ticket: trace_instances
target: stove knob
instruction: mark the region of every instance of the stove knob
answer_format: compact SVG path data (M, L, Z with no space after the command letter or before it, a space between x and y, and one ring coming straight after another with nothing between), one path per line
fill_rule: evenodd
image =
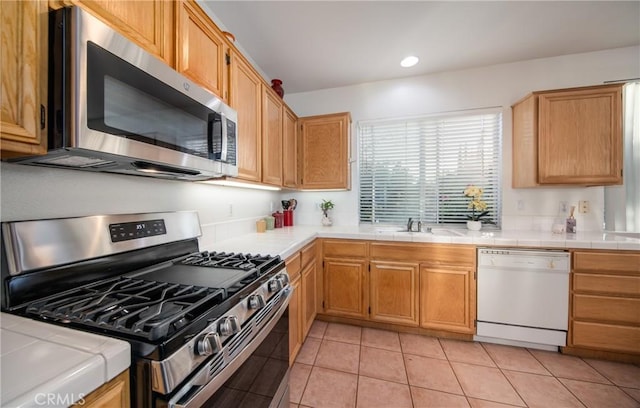
M248 300L248 308L251 309L260 309L264 307L266 303L263 296L259 294L255 295L251 295Z
M286 286L289 282L289 278L288 275L283 273L276 276L276 280L277 278L280 282L282 287Z
M222 318L222 319L218 325L218 331L221 336L229 336L239 332L241 328L240 324L236 316L230 316Z
M218 334L214 332L211 332L206 334L196 341L195 354L202 356L207 356L218 353L222 349L222 345Z
M283 285L281 280L277 278L275 278L268 282L268 288L269 292L276 292L282 289Z

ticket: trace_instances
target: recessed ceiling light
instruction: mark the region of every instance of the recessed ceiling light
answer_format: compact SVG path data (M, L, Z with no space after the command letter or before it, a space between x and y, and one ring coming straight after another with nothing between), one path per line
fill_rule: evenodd
M401 61L400 65L403 67L411 67L417 64L419 60L419 58L415 56L408 56Z

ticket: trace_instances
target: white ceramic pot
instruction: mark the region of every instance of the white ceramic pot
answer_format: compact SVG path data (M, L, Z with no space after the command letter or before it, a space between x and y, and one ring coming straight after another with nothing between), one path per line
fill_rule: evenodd
M481 230L482 225L481 221L473 221L469 220L468 222L467 220L467 228L468 230L477 231Z
M322 218L322 225L325 226L330 226L332 225L332 221L330 217L327 215L323 215Z

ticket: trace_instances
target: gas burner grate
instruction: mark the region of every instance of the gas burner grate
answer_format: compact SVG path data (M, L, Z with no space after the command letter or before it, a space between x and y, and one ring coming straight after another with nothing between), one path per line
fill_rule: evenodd
M114 280L87 285L69 292L32 302L26 308L27 313L67 323L74 323L96 327L105 330L129 334L153 341L172 335L208 309L222 302L225 297L225 291L220 289L120 277Z
M276 256L264 255L256 254L258 255L236 253L216 252L203 251L199 253L191 255L181 261L182 264L186 265L219 268L224 268L237 269L246 271L256 268L261 276L263 274L273 266L280 262L280 258Z

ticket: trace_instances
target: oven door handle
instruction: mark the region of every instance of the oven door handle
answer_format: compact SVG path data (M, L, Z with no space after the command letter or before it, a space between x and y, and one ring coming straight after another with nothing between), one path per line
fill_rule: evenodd
M207 382L208 376L208 371L207 367L199 372L188 384L192 386L202 386L191 398L184 402L178 402L174 399L180 399L184 393L180 393L168 404L170 408L190 408L201 407L235 372L253 353L276 325L285 312L289 304L291 295L294 289L290 286L283 291L284 299L277 312L273 315L271 319L253 339L249 344L233 361L211 380Z

